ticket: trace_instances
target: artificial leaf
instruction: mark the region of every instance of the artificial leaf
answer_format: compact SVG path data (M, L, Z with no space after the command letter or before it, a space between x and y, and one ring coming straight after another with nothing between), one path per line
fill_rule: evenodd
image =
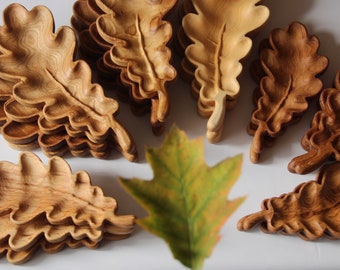
M120 216L116 214L117 204L113 198L104 196L103 192L99 187L93 186L87 173L82 171L73 174L67 162L58 156L50 159L49 163L46 167L37 156L29 152L22 152L18 165L4 161L0 162L0 250L17 252L24 251L28 252L42 240L52 244L64 244L71 238L76 241L89 241L93 243L99 243L104 237L110 239L119 239L129 236L134 226L134 216L130 215ZM20 257L19 262L24 259Z
M292 159L287 168L292 172L303 174L311 172L320 166L330 158L340 161L340 71L338 71L333 88L324 89L321 93L319 100L320 110L316 112L312 121L310 129L305 134L302 139L301 144L307 153L299 156Z
M242 0L238 1L230 0L214 0L210 1L200 0L192 0L192 5L196 11L184 16L182 23L184 31L187 36L192 42L185 50L186 59L193 65L194 69L193 71L195 78L192 83L193 91L198 98L198 110L201 115L209 118L207 126L207 138L213 142L220 140L221 135L223 128L223 123L226 109L233 106L239 93L240 87L237 78L242 70L242 65L239 61L248 54L252 46L252 42L250 38L245 35L263 25L269 15L269 10L265 6L257 5L260 1L258 0ZM185 7L189 6L189 11L191 5L185 0Z
M19 4L13 4L4 9L4 25L0 27L0 49L2 53L0 57L0 78L12 76L21 80L14 85L12 98L5 107L9 115L17 115L21 120L20 122L9 118L2 131L11 130L13 125L18 130L21 123L25 126L27 123L32 124L32 108L36 110L35 120L41 125L42 119L50 125L63 125L65 130L73 129L85 133L88 138L100 143L108 137L112 138L124 156L130 160L136 159L136 147L131 137L127 131L115 118L119 108L118 103L113 99L105 97L101 85L91 83L91 70L85 61L73 61L76 39L73 30L68 27L62 27L55 33L53 32L54 22L50 12L45 6L38 6L29 11ZM24 136L21 132L28 132L27 136L37 132L35 130L22 128L20 134Z
M315 181L311 181L301 184L295 188L293 192L269 199L264 200L262 204L262 211L246 216L239 221L238 226L238 230L249 230L259 223L264 232L271 233L279 232L290 235L295 234L299 235L303 240L314 240L324 236L334 239L340 239L340 224L339 219L340 207L340 180L340 163L332 163L324 166L320 171Z
M244 198L239 198L229 201L227 196L240 174L242 159L240 155L225 160L210 168L204 161L203 139L190 140L177 127L173 127L170 131L161 148L147 148L146 157L154 172L154 178L150 181L144 181L140 179L121 179L121 184L149 212L149 216L142 219L137 219L137 223L150 232L164 239L169 245L175 257L188 267L194 269L201 269L204 259L210 255L214 246L219 239L218 232L222 225L244 200Z
M107 52L103 58L105 64L114 69L120 69L122 73L121 79L125 83L131 86L131 97L136 100L151 100L151 116L150 120L154 131L157 133L161 130L168 113L169 105L168 93L165 85L167 81L172 81L176 76L176 71L170 63L171 51L166 46L172 35L172 28L170 23L163 20L163 16L175 5L176 0L162 1L146 1L132 0L128 2L121 0L112 1L106 0L100 0L100 7L105 6L107 10L107 14L102 15L97 19L96 24L99 35L113 47Z
M288 29L274 29L271 33L268 41L261 51L260 56L261 66L265 75L261 78L259 87L254 94L257 103L252 115L251 122L248 127L248 133L254 136L250 151L250 160L255 163L259 161L260 155L264 146L270 146L277 137L282 134L287 126L294 123L300 119L303 114L308 108L310 99L320 93L323 86L321 80L317 78L328 66L328 59L318 54L319 45L319 41L316 36L312 36L308 34L305 26L297 22L295 22L289 25Z

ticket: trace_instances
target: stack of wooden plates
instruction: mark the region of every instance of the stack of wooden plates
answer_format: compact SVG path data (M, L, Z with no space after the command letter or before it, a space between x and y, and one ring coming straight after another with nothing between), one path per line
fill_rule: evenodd
M130 235L134 226L134 215L119 216L115 214L117 203L113 198L104 196L100 187L92 186L89 175L82 171L73 174L68 164L61 157L52 157L46 167L39 158L30 152L22 152L18 165L4 161L0 163L0 174L2 179L8 179L12 181L0 181L0 255L5 254L10 262L16 264L23 263L31 258L35 251L40 248L48 253L56 252L67 246L73 248L84 246L91 248L97 247L103 239L115 240L124 238Z
M62 27L54 34L53 29L54 23L52 15L46 7L40 6L28 11L20 5L14 3L4 10L5 23L0 29L0 39L6 42L6 44L0 44L1 57L7 61L0 61L0 77L2 84L6 86L0 95L2 102L1 114L2 132L3 136L11 146L23 150L31 149L38 146L49 156L62 155L68 152L75 156L82 156L91 155L98 158L108 157L112 149L118 150L129 160L135 160L137 156L135 144L129 133L115 118L118 113L119 106L116 100L106 97L102 88L99 84L93 84L91 70L87 63L81 60L75 62L73 58L76 46L76 38L73 30L68 27ZM20 53L20 57L15 56Z
M171 55L170 49L166 46L172 36L172 25L162 19L175 5L176 0L156 2L151 2L147 5L140 1L131 1L127 2L122 0L113 2L105 0L78 0L74 5L74 10L71 22L78 34L80 42L80 53L87 59L94 61L101 77L109 78L115 83L118 95L121 99L130 103L133 112L138 115L151 111L150 121L154 134L162 133L169 109L169 101L166 83L175 79L177 72L170 63ZM116 79L119 73L119 81L124 87L118 85Z

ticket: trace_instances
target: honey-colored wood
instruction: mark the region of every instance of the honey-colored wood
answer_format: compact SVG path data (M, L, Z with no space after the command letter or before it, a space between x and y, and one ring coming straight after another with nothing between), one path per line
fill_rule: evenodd
M71 23L73 28L77 34L80 42L79 41L80 56L85 59L94 63L100 59L105 52L110 49L110 45L106 43L99 36L94 33L89 33L91 32L90 27L95 31L95 27L92 27L93 24L95 26L95 22L100 15L104 14L104 12L97 4L97 0L76 0L73 6L73 14L71 18Z
M176 70L170 65L171 52L166 46L172 35L172 30L170 24L162 19L174 6L177 0L158 2L131 1L128 3L124 1L88 0L77 0L74 6L74 13L72 17L72 24L78 33L80 41L80 52L81 56L94 62L98 72L100 81L111 85L121 100L129 102L132 111L137 115L142 115L146 113L151 113L150 120L153 132L157 134L162 133L169 109L169 100L165 84L176 77ZM121 84L117 84L117 74Z
M86 238L81 239L77 240L69 237L63 241L58 242L54 243L51 243L42 238L38 242L27 249L23 250L14 250L10 248L7 242L0 243L0 255L6 254L7 261L13 264L23 264L30 260L34 256L35 252L39 249L43 250L45 253L50 254L56 253L60 251L66 247L73 248L78 248L84 246L90 249L94 249L98 247L100 243L98 242L94 242Z
M320 45L318 38L313 35L309 35L305 26L298 22L292 22L287 29L274 29L271 33L268 41L263 43L260 53L260 65L257 60L254 70L256 79L260 85L254 90L254 98L255 106L248 129L248 133L254 137L252 143L250 151L250 160L255 163L259 161L262 150L266 147L271 146L276 139L283 134L287 126L296 123L307 110L311 99L319 94L323 86L322 82L318 77L328 66L328 58L317 53ZM262 74L263 78L259 78Z
M6 115L4 110L5 102L12 97L12 90L14 85L18 82L19 78L11 78L7 76L2 75L1 77L0 75L0 132L2 126L6 121ZM0 48L0 56L2 55L1 50Z
M82 155L94 151L103 144L112 145L105 150L116 148L129 160L134 161L137 156L135 144L130 134L116 119L119 108L117 101L104 95L103 88L98 84L93 84L91 69L85 61L74 61L74 56L76 45L76 39L73 30L68 27L62 27L55 33L53 32L54 22L50 12L45 6L38 6L29 11L19 4L12 4L4 10L4 25L0 27L0 77L4 82L8 78L16 78L16 83L12 88L11 95L4 105L4 111L7 118L2 130L3 135L11 145L17 144L18 148L26 149L25 142L32 146L35 139L39 145L41 136L50 136L50 141L56 134L59 138L62 132L65 136L64 140L75 139L79 136L86 137L88 141L92 143L92 148L88 147L88 151L79 153ZM20 53L20 57L14 56ZM60 142L56 142L52 145L56 145ZM53 151L50 155L57 153ZM101 152L100 156L104 156Z
M301 174L305 174L311 172L330 160L340 161L340 71L338 71L334 83L334 88L329 88L322 90L319 100L319 111L316 112L311 122L311 127L307 130L302 139L301 142L302 147L308 152L292 159L287 168L292 172Z
M88 174L82 170L73 174L68 164L60 157L52 157L49 161L48 165L44 165L38 157L30 152L22 152L18 165L4 161L0 162L0 254L7 252L8 260L14 263L23 262L30 257L36 248L41 247L42 243L49 247L50 252L62 246L72 244L79 246L89 240L93 247L98 245L104 239L120 239L130 235L134 226L134 215L116 215L117 203L113 198L104 196L103 192L99 187L91 185L91 180Z
M97 18L103 13L97 5L95 0L78 0L74 2L73 9L73 14L71 20L71 22L73 26L78 32L82 32L84 30L88 30L91 24L96 21Z
M242 65L239 61L248 54L252 46L252 42L250 38L245 35L264 24L269 15L269 9L262 5L257 5L262 1L256 0L244 0L240 1L230 0L215 0L211 1L199 0L191 0L191 3L185 1L182 8L184 13L188 12L182 19L183 32L179 34L179 43L183 46L187 45L188 39L192 42L185 48L185 59L183 63L183 69L188 72L189 78L194 73L194 78L192 82L192 90L194 94L198 99L198 111L201 116L209 118L207 126L207 138L212 142L216 142L221 139L224 123L225 111L234 107L240 90L240 86L237 79L242 70Z
M71 24L77 35L79 40L78 53L78 57L87 61L95 71L96 75L96 80L107 88L119 92L117 95L122 101L127 101L128 95L128 89L120 83L119 74L119 70L109 68L103 64L103 56L106 51L110 50L111 44L107 43L98 33L96 25L96 21L100 15L104 14L107 9L105 6L99 5L99 1L95 0L78 0L74 2L73 9L73 14L71 18ZM122 97L121 93L124 93L123 98Z
M274 233L279 232L286 235L297 235L306 240L315 240L324 236L333 239L340 239L340 221L339 223L340 197L339 189L340 181L340 163L332 163L324 166L320 171L315 181L306 182L296 187L293 192L262 201L262 211L243 217L238 223L238 230L251 230L255 225L260 225L262 230L267 233Z
M174 80L177 74L175 68L170 64L171 54L170 49L166 46L172 36L172 28L169 22L163 20L163 16L174 7L176 0L150 2L146 5L144 1L131 1L127 2L122 0L115 1L103 0L99 0L102 4L110 10L110 13L102 15L97 19L96 23L97 31L101 38L111 45L110 51L106 52L103 58L105 65L119 69L124 74L120 77L124 84L128 85L132 88L130 96L139 104L139 100L150 100L151 112L150 120L153 130L156 134L161 133L169 111L169 100L166 85L167 82Z

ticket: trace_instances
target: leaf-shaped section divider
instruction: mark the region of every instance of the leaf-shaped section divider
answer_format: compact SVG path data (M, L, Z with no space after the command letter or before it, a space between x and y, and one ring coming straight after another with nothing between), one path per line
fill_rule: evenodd
M329 159L334 159L340 162L340 71L337 72L334 84L334 88L329 88L322 90L319 100L320 109L315 114L312 120L310 129L306 131L305 135L303 137L301 143L302 147L308 152L292 159L288 166L289 171L301 174L306 174L318 168Z
M170 49L166 46L172 36L172 28L171 24L162 18L175 4L177 0L159 1L146 1L132 0L128 2L121 0L112 1L106 0L100 0L101 3L109 8L110 13L100 16L97 20L96 26L99 34L104 40L112 45L111 51L106 52L107 56L103 58L109 66L115 65L124 72L128 76L121 77L122 80L126 79L125 84L138 84L138 95L131 95L133 99L143 99L151 101L151 112L150 121L155 133L159 133L163 130L163 126L168 114L169 108L169 101L166 83L175 79L176 75L176 71L170 63L171 55Z
M259 5L260 0L242 0L238 1L230 0L214 0L210 1L200 0L192 0L192 4L196 12L185 15L182 23L184 31L187 36L193 43L185 49L186 60L193 64L195 68L194 74L195 78L192 83L192 90L198 98L198 112L205 117L209 117L207 128L207 137L211 142L215 142L219 141L222 133L226 109L233 107L239 94L240 86L237 79L242 70L242 65L239 61L248 54L252 46L252 42L250 38L245 35L263 25L269 16L269 10L265 6Z
M4 9L4 25L0 27L0 47L4 47L4 51L0 58L0 75L20 77L20 81L14 86L12 98L30 111L32 107L39 108L40 112L39 118L44 117L49 123L70 126L75 130L84 132L96 142L100 143L109 136L113 139L118 146L119 150L127 159L132 160L136 159L136 147L129 133L115 118L119 108L118 103L113 99L105 97L102 87L98 84L91 83L91 71L87 63L81 60L74 62L74 55L76 44L75 34L70 27L61 27L55 34L53 30L54 22L50 12L45 6L38 6L29 11L19 4L13 4ZM15 109L8 107L8 111L15 114ZM11 121L5 124L10 125Z
M267 233L272 233L279 232L290 235L295 234L299 235L303 240L315 240L325 236L334 239L340 239L340 220L339 215L340 211L340 164L339 162L326 165L320 170L316 180L303 183L296 187L292 192L262 201L262 211L244 217L238 222L238 230L249 230L258 224L260 225L262 230Z
M241 174L242 154L224 160L212 167L208 166L204 160L203 138L190 141L183 132L174 126L170 131L162 146L156 149L151 148L147 149L146 157L154 172L154 178L150 181L145 181L141 179L122 179L121 184L149 212L149 216L142 219L137 219L137 223L150 232L162 238L168 243L175 258L182 262L186 266L196 270L201 269L205 258L209 257L214 247L220 238L219 233L220 228L245 199L241 197L230 200L226 197Z
M314 35L309 35L305 26L298 22L292 22L287 29L274 29L271 33L267 44L260 53L261 66L264 72L265 76L261 78L259 87L256 91L256 96L257 104L252 114L251 121L248 127L248 133L254 136L250 151L250 160L255 163L259 161L260 154L265 146L269 146L278 136L282 134L287 126L294 123L299 120L308 108L310 99L318 95L322 89L323 85L321 81L318 77L328 66L328 59L324 56L318 54L318 50L320 45L318 38Z

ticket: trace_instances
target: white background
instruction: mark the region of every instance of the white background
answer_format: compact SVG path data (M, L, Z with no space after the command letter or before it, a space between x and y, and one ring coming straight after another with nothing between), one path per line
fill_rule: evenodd
M271 17L266 25L255 39L252 53L244 62L244 72L239 78L241 86L241 94L236 108L226 114L224 135L221 142L215 145L209 144L205 139L206 158L209 165L213 165L223 159L240 153L244 154L242 175L230 194L230 199L247 194L247 199L225 224L221 231L222 238L215 248L210 258L205 261L204 269L314 269L340 269L339 250L338 241L321 240L316 242L306 242L295 236L269 235L265 234L258 228L250 232L239 232L236 227L237 221L244 215L258 211L262 200L271 197L292 191L294 187L303 182L315 179L315 173L302 176L289 173L286 166L292 158L305 152L300 146L300 139L308 127L314 112L313 107L297 125L290 127L284 135L278 139L274 147L264 150L260 164L252 164L248 157L249 149L252 138L246 132L246 127L249 122L252 106L251 97L255 85L249 74L249 64L256 55L259 41L268 35L271 30L277 27L284 28L293 21L303 22L308 28L309 33L317 35L321 42L320 53L329 57L330 65L327 71L322 77L325 87L331 86L336 72L340 66L340 19L339 14L340 4L338 0L288 0L284 1L262 1L271 9ZM173 258L171 253L164 241L138 228L130 238L115 242L104 242L102 246L96 250L90 250L86 248L66 249L56 254L50 255L39 252L27 263L20 267L11 265L3 257L0 261L0 269L85 269L148 269L176 270L187 269ZM145 179L152 179L152 172L145 160L144 153L144 145L159 147L165 136L155 137L150 130L148 116L134 117L126 104L121 104L120 121L130 130L138 146L140 158L138 163L130 163L117 154L111 160L100 160L92 158L80 158L66 157L73 171L85 170L90 174L93 184L101 186L107 196L112 196L118 200L120 214L134 214L142 218L146 213L134 200L119 187L117 177L137 177ZM189 85L178 80L169 89L172 101L171 113L167 126L167 131L173 122L188 133L190 139L205 135L206 119L199 118L196 112L195 102L190 95ZM29 9L36 5L43 4L50 8L54 15L57 28L63 25L69 25L73 2L69 0L21 0L17 2ZM0 135L0 159L17 163L20 152L10 148ZM1 11L12 2L7 0L0 0ZM46 164L47 158L37 149L35 152Z

